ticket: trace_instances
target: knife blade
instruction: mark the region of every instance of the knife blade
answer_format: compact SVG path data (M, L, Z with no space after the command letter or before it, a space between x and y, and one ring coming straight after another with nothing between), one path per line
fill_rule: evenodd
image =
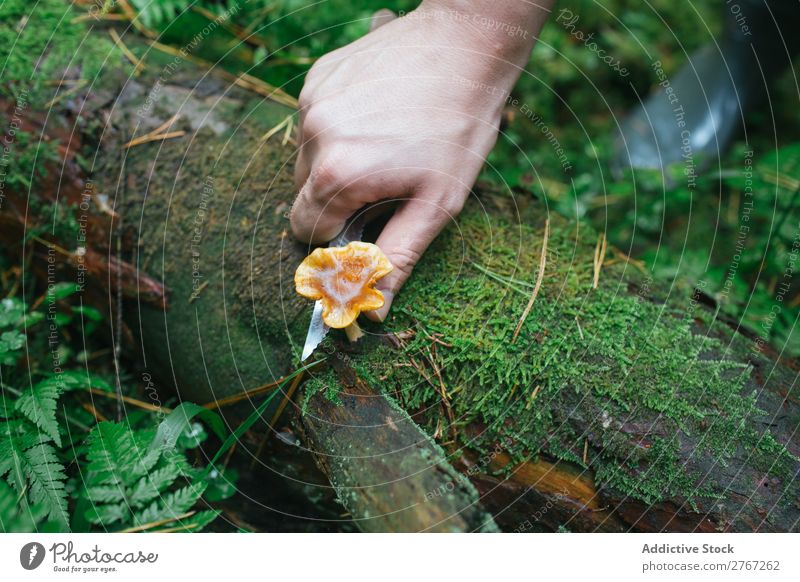
M301 362L304 362L313 352L326 336L330 328L322 321L323 308L321 300L317 300L314 305L310 322L301 357ZM366 212L362 212L353 219L336 238L329 242L328 247L340 247L345 246L353 241L361 240L366 220Z

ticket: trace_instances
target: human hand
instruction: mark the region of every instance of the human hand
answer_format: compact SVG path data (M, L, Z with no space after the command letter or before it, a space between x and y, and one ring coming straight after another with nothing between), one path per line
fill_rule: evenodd
M450 8L443 12L441 2L424 3L415 11L395 20L383 10L372 21L383 25L362 38L321 58L309 72L300 97L301 146L294 174L299 193L291 212L292 233L303 242L320 243L332 239L342 230L349 217L368 204L396 201L400 203L376 242L395 267L377 286L385 296L385 306L366 315L375 320L384 320L394 297L425 250L445 225L459 213L496 138L504 101L523 68L534 40L501 38L491 28L469 24Z

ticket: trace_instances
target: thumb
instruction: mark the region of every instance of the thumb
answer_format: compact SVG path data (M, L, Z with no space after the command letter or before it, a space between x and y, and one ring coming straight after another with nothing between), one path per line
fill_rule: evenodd
M461 208L446 208L434 202L417 198L412 198L403 204L385 226L376 243L392 263L394 270L376 284L376 288L384 295L385 305L377 310L364 313L369 319L380 322L385 319L396 295L410 275L414 267L430 244L440 232L459 212Z

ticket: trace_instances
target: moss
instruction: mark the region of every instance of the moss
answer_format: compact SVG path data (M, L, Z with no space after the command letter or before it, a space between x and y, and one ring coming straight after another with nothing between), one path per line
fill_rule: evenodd
M543 454L583 465L584 444L590 444L588 461L600 482L649 503L666 498L691 500L719 493L705 481L702 468L681 465L678 454L691 438L694 456L724 465L740 447L753 452L755 462L776 475L789 471L794 458L768 433L756 434L746 419L763 414L758 408L749 365L730 361L726 343L717 338L693 333L695 303L683 299L689 293L655 287L651 279L621 260L602 269L599 288L592 290L593 254L598 235L586 227L560 221L552 231L542 289L515 343L511 337L534 285L544 229L531 215L513 222L501 213L485 214L472 204L454 227L445 232L427 253L395 303L387 326L397 332L412 330L403 352L417 365L396 366L397 357L389 357L388 347L376 348L364 362L355 361L354 367L399 397L402 405L418 414L432 431L449 423L442 406L437 370L450 395L457 425L486 427L475 434L459 430L461 445L484 450L511 437L510 453L519 461Z
M309 379L304 382L303 392L300 407L302 414L306 414L309 402L313 396L321 393L331 401L337 404L341 404L339 393L340 386L333 370L327 370L312 375Z
M79 14L71 5L60 0L43 0L33 3L22 0L5 0L0 6L0 61L2 65L3 93L16 96L25 91L34 108L40 108L54 96L55 89L44 82L61 79L67 68L73 69L79 78L92 82L104 66L104 60L109 59L105 66L118 67L121 63L120 55L111 41L99 35L93 35L90 42L87 35L91 29L81 22L72 22Z
M22 192L28 191L37 179L44 175L46 163L58 160L58 142L46 136L22 129L30 126L29 117L45 117L41 112L49 112L55 98L66 95L77 86L72 83L59 84L65 80L82 83L90 88L104 66L117 71L123 63L119 51L110 40L96 34L88 41L89 28L85 24L72 21L78 14L71 5L60 0L42 0L32 3L21 0L5 0L0 6L0 99L5 97L13 101L4 133L7 137L6 150L0 163L0 192L6 187L13 191Z

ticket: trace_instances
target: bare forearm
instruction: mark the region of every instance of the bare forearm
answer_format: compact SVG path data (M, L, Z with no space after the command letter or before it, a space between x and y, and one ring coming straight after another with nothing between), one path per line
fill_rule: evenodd
M462 26L465 35L473 36L480 48L507 60L520 67L524 66L542 27L550 15L554 0L424 0L416 11L432 18L447 18L457 20Z

